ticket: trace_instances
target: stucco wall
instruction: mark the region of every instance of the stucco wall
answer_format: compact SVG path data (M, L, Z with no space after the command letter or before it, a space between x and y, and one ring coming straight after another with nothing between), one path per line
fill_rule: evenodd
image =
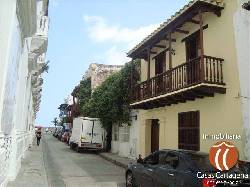
M238 0L237 3L238 3L238 7L237 11L234 15L234 31L236 44L237 56L237 67L239 71L240 85L240 92L239 97L241 101L242 105L242 112L244 136L245 140L243 143L244 143L244 150L247 160L250 160L250 122L249 118L250 114L250 11L248 11L242 8L242 4L249 1L245 0Z

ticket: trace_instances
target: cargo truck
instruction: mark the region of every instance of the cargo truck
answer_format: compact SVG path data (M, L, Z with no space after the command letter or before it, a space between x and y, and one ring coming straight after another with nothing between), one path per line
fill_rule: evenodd
M100 121L98 118L78 117L73 120L73 127L72 132L69 143L71 149L75 149L78 153L82 150L95 150L99 151L103 149L104 145L105 137L105 132L104 128L102 128Z

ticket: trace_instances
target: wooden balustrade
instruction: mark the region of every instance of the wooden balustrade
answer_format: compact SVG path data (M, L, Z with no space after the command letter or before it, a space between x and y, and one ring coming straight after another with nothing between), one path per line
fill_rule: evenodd
M185 88L196 85L201 83L205 83L221 85L225 85L223 81L223 70L222 72L223 59L209 56L204 56L204 68L203 73L201 73L202 69L201 68L201 57L196 58L175 67L161 74L155 76L146 81L142 82L139 84L133 86L131 92L132 90L131 97L131 102L135 102L155 97L161 95L165 94ZM201 77L202 74L205 77Z

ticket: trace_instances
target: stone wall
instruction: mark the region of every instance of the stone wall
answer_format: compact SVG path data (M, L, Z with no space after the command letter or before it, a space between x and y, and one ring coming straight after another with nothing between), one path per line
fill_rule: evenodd
M99 86L106 80L108 76L120 70L123 66L121 65L109 65L93 63L91 64L90 64L89 68L85 75L85 78L91 78L91 88L92 90Z

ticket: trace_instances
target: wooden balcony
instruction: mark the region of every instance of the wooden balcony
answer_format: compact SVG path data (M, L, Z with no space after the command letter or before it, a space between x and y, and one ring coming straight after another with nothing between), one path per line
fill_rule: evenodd
M227 92L226 91L225 84L223 80L223 59L204 55L204 58L199 57L187 62L182 64L152 78L139 84L132 86L131 95L131 107L139 109L149 109L171 105L185 102L189 100L194 100L197 98L209 97L213 97L215 93L219 93L223 94Z

